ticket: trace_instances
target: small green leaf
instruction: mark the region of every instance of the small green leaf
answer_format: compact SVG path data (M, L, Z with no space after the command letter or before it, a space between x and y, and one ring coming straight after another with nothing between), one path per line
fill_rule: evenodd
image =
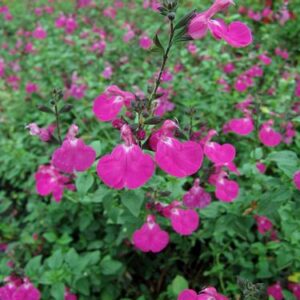
M142 193L138 191L125 191L123 194L121 199L122 203L131 213L133 215L136 217L138 217L140 213L142 205L143 205L144 199L143 193Z
M172 291L174 295L174 296L178 296L179 293L183 291L183 290L188 288L188 284L187 280L183 277L179 275L177 275L174 280L173 279L171 286L172 284Z
M196 15L196 11L194 10L192 11L186 15L181 18L175 26L174 29L175 30L179 29L188 25L188 24Z
M162 52L164 53L165 51L163 46L160 41L158 34L156 32L156 34L153 40L154 44L157 48L158 49Z
M110 256L106 256L100 263L101 271L104 275L117 275L121 269L123 265L122 264L122 263L116 260L113 260Z
M94 182L94 178L91 174L87 173L80 173L77 175L76 182L75 180L77 190L79 194L84 195L86 194L93 184Z
M37 107L39 111L51 114L54 114L53 110L50 108L44 105L38 105Z

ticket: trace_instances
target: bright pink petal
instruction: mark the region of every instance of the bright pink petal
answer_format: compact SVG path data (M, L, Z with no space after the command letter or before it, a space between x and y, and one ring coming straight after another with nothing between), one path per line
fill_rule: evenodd
M175 208L171 215L171 223L173 230L182 235L189 235L193 233L198 228L199 224L199 216L195 211L191 209L185 210Z
M225 202L230 202L234 200L238 196L239 192L239 185L234 181L224 179L219 182L216 183L216 189L215 193L217 198L218 199Z
M121 189L125 187L129 189L134 189L138 188L146 183L152 176L155 170L155 165L153 161L151 156L143 153L141 149L137 145L133 145L128 147L124 145L120 145L115 148L111 154L103 156L99 161L97 168L98 176L103 180L105 184L113 188L117 189Z
M251 31L248 26L241 22L237 21L234 21L236 22L232 22L227 28L227 31L224 31L223 35L223 39L229 44L234 47L238 48L245 47L251 44L253 40Z
M200 39L204 37L206 35L208 28L207 22L208 22L207 18L205 14L198 14L197 16L192 19L188 27L188 35L192 37L194 39Z
M93 148L86 145L84 143L81 139L76 139L74 140L65 140L62 146L55 150L52 156L52 164L57 168L63 172L68 173L73 173L74 171L81 172L85 171L92 165L95 160L96 156L96 152Z
M182 291L179 295L177 300L198 300L198 297L196 292L190 289L185 289L187 290Z
M200 168L202 164L203 158L203 153L202 149L200 145L194 142L190 141L181 143L177 140L173 138L166 138L159 141L157 145L157 150L155 155L155 159L160 168L170 175L175 176L179 178L189 176L197 172Z
M114 96L110 97L105 94L103 94L99 96L94 100L93 111L95 115L99 120L104 122L107 121L111 121L115 119L120 112L124 104L124 100L122 102L120 96Z

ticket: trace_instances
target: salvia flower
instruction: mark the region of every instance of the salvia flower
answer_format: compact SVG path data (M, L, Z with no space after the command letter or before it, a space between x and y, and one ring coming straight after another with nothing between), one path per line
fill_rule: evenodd
M186 289L179 294L178 299L179 300L228 300L228 298L223 295L218 293L216 289L213 287L208 287L204 289L198 294L193 290L189 289Z
M171 225L175 232L176 232L181 235L190 235L195 231L196 231L199 225L199 215L192 209L183 209L176 207L175 207L171 209L170 219L171 221Z
M278 300L282 300L284 299L282 291L282 288L279 282L276 283L268 287L267 290L268 295L272 297L273 299Z
M114 85L108 87L105 92L100 95L94 100L93 111L95 115L99 120L104 122L106 121L110 121L114 120L121 111L124 105L128 107L135 98L133 94L129 92L123 91Z
M60 173L58 169L51 165L41 165L35 175L36 186L36 190L38 194L42 196L46 196L52 194L56 202L60 202L62 198L64 189L75 190L75 186L70 183L70 178Z
M258 232L263 235L269 232L273 229L273 224L270 219L269 219L265 216L259 216L257 215L253 218L255 218L257 225Z
M139 229L134 232L133 237L133 243L135 247L143 252L151 252L156 253L160 252L168 245L169 241L169 234L165 231L161 229L159 225L155 221L155 216L149 215L145 224Z
M262 125L259 131L259 139L265 146L270 147L275 147L281 143L282 139L282 137L280 133L276 132L273 128L274 121L273 120L269 120L263 124Z
M132 189L137 189L143 185L153 176L155 169L155 164L152 158L149 154L145 154L140 147L136 145L130 128L128 125L124 124L121 129L121 136L125 143L114 148L111 154L107 154L100 159L97 166L97 172L100 179L108 186L115 189L121 189L125 188Z
M196 15L191 21L188 27L188 35L195 39L201 39L207 34L208 29L217 40L222 39L232 46L237 48L249 46L252 42L252 35L250 29L243 23L239 21L232 22L227 26L224 21L220 19L211 19L214 15L223 10L234 2L230 0L215 0L212 6L207 10L203 12Z
M298 171L294 174L293 179L295 185L298 190L300 190L300 170Z
M176 123L170 120L166 120L162 126L158 142L156 146L155 160L159 167L167 173L173 176L181 178L184 177L189 176L197 172L200 168L202 164L203 158L203 154L202 147L194 141L181 142L173 137L172 136L174 132L178 127Z
M290 283L292 282L288 283L288 289L293 293L297 300L300 300L300 284L298 283Z
M86 145L82 139L75 138L78 131L78 127L76 125L72 125L69 129L67 136L63 143L59 148L55 150L52 156L52 163L56 168L65 173L82 172L86 170L91 167L95 160L96 154L95 150L91 147Z
M200 185L200 179L196 179L193 186L183 197L183 202L186 207L194 209L195 208L204 208L210 204L211 202L211 198L210 194L205 191Z
M34 285L26 278L22 280L21 279L9 277L5 280L7 281L6 285L0 288L0 299L3 300L39 300L41 299L41 295L38 289L34 287Z

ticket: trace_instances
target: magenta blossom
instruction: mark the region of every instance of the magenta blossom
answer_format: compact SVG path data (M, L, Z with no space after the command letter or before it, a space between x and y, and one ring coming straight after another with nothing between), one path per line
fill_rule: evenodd
M209 193L205 192L205 191L200 185L200 179L196 179L193 186L183 197L183 202L186 207L194 209L195 208L204 208L210 204L211 202L211 197Z
M28 84L27 82L25 89L26 89L26 93L30 94L38 92L38 85L34 83L29 82Z
M96 154L95 150L91 147L86 145L82 139L77 139L76 136L78 131L78 127L76 125L72 125L69 129L68 133L61 147L55 150L52 156L52 164L57 168L63 172L68 173L73 173L74 171L81 172L86 170L91 167L95 160Z
M300 284L298 283L288 283L288 289L293 293L297 300L300 300Z
M300 170L298 171L294 174L293 179L295 185L298 190L300 190Z
M268 287L267 291L268 295L272 297L273 299L278 300L282 300L284 299L282 291L282 288L279 282L276 283Z
M169 234L161 229L159 225L155 221L154 216L150 215L147 218L147 222L138 230L135 231L133 235L133 242L134 246L143 252L151 252L156 253L160 252L168 245L169 241Z
M230 163L234 160L236 153L236 151L234 146L230 144L224 144L222 145L215 142L211 142L210 140L213 136L217 134L217 132L213 130L211 130L208 135L206 143L204 145L204 153L210 161L211 161L215 164L221 166Z
M41 299L41 295L38 289L36 289L32 283L26 278L23 280L16 278L9 277L7 280L7 284L4 286L0 288L0 299L3 300L39 300Z
M104 93L103 93L94 100L93 111L96 117L101 121L111 121L116 118L119 113L120 113L123 106L129 106L131 102L135 99L134 95L132 93L123 91L116 86L113 85L108 87Z
M259 139L265 146L270 147L275 147L281 143L282 139L282 138L281 134L275 131L272 126L273 126L273 120L269 120L262 125L259 131Z
M271 220L264 216L259 216L257 215L253 218L255 218L257 225L258 232L263 235L272 230L273 229L273 225L271 221Z
M207 10L203 12L196 15L191 21L188 28L188 34L194 39L199 39L203 38L206 34L209 29L213 36L218 40L222 39L232 46L237 48L249 46L252 42L252 35L250 29L246 25L239 21L233 22L227 26L222 19L213 20L212 17L219 12L225 9L234 2L231 0L215 0L212 6Z
M216 198L224 202L231 202L237 198L239 194L239 186L237 182L228 179L228 175L224 170L217 168L216 173L212 174L209 179L209 183L216 186L215 194Z
M250 117L246 117L244 118L238 118L230 120L229 122L225 124L223 128L223 132L232 132L237 134L243 136L249 135L254 129L254 125L253 121Z
M48 142L52 139L54 131L56 127L56 126L52 124L50 125L46 128L41 128L35 123L31 123L26 126L26 128L30 130L29 131L30 135L37 136L39 136L40 140L44 142Z
M139 46L143 49L147 50L151 48L152 44L152 39L150 38L148 37L150 36L144 35L142 37L141 35L139 42Z
M260 162L257 162L256 165L257 170L262 174L264 174L266 171L266 167L267 169L266 165Z
M45 29L39 25L38 25L34 31L33 30L32 36L36 39L41 39L41 40L46 38L47 37L47 33Z
M194 210L190 209L185 210L180 208L175 207L171 209L171 213L170 218L172 227L174 231L181 235L190 235L195 231L196 231L199 225L199 215Z
M77 300L77 296L75 294L71 293L69 288L67 288L65 289L64 300Z
M197 172L200 168L202 164L203 158L203 152L201 146L193 141L181 142L174 138L170 136L175 131L178 126L174 122L170 120L166 120L162 127L161 135L157 144L155 156L155 160L159 167L167 173L173 176L181 178L184 177L189 176Z
M130 127L126 124L121 127L121 135L125 143L114 148L113 152L102 157L97 166L97 171L98 175L103 182L110 187L116 189L121 189L125 188L132 189L137 189L143 185L153 176L155 169L155 165L152 157L148 154L143 153L142 149L137 145L135 143Z
M229 299L221 294L220 295L214 287L208 287L204 289L198 294L193 290L189 289L187 289L181 292L178 297L177 300L229 300Z
M75 190L75 186L72 184L70 184L70 178L61 174L54 166L48 165L41 165L35 175L37 193L42 196L46 196L52 194L56 202L60 202L61 198L62 198L64 189Z

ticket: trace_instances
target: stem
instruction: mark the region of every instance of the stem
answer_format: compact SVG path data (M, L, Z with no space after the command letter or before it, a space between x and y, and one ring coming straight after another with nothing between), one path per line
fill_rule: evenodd
M59 114L57 104L55 104L54 107L55 111L56 123L57 129L58 139L61 145L62 143L61 133L60 129Z
M173 44L174 33L175 33L173 21L170 21L170 35L167 49L166 50L164 53L163 59L160 70L159 75L156 81L155 86L150 96L149 101L149 109L151 109L152 105L152 103L159 87L161 82L161 78L167 62L169 56L168 56Z

